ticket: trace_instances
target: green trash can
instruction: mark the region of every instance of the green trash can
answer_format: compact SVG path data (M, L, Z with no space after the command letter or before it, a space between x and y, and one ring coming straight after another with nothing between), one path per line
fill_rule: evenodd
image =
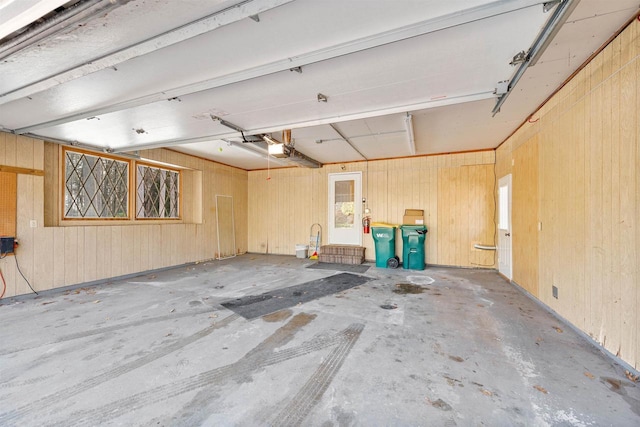
M371 229L373 238L375 245L376 267L383 268L387 268L387 263L389 259L394 258L395 260L395 241L396 227L388 226L372 226Z
M402 233L403 243L403 269L424 270L425 268L425 240L427 229L425 225L401 225L400 228Z

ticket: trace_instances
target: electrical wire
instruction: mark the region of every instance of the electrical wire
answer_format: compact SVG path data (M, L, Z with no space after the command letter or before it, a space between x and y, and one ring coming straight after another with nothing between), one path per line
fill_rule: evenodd
M0 270L0 278L2 279L3 287L2 291L0 295L0 299L3 298L4 295L6 291L6 287L7 288L5 279L1 269Z
M369 173L368 164L369 160L367 158L366 163L366 178L367 182L366 189L366 200L365 209L368 209L369 195Z
M21 270L18 263L17 256L18 255L14 254L14 257L16 265L18 271L29 287L37 296L38 294L33 288L30 283L24 275Z

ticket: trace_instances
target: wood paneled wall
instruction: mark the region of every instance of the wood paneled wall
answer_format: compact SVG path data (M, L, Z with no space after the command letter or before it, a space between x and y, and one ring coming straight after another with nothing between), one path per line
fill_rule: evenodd
M428 264L495 267L494 252L480 251L473 248L474 243L493 244L495 231L493 219L494 205L493 195L494 179L493 165L495 158L493 151L480 152L328 165L320 169L292 168L249 172L249 252L295 255L295 245L310 242L310 226L315 222L323 226L322 243L327 244L328 200L328 173L361 171L363 178L363 196L372 212L372 221L401 224L405 208L424 209L428 233L426 239L426 260ZM366 259L375 259L374 243L370 233L363 236ZM396 237L396 253L402 255L402 240L399 233Z
M216 254L217 243L215 213L215 194L233 195L238 253L246 252L247 232L247 172L241 170L168 150L141 151L141 157L190 168L189 177L183 183L183 193L188 196L183 205L186 210L201 209L202 213L184 212L190 222L166 224L133 223L122 225L45 226L44 191L56 191L47 176L18 174L17 237L20 243L17 256L21 269L36 290L44 290L214 258ZM0 165L13 166L41 170L53 159L45 155L45 142L5 133L0 133ZM13 257L0 260L0 266L7 282L6 297L31 292L26 284L18 275ZM36 220L37 228L31 228L29 220ZM201 193L202 200L193 200ZM47 194L55 199L59 200L55 194ZM48 209L56 209L52 204ZM55 151L57 145L50 148Z
M538 172L539 168L537 134L524 144L513 151L513 164L517 166L513 167L512 186L512 205L513 217L511 222L512 226L512 258L519 261L513 264L513 280L534 296L538 297L538 229L539 209Z
M537 238L528 240L538 244L536 260L536 248L528 247L526 251L514 251L514 280L532 280L538 275L538 282L531 284L539 299L593 338L607 349L636 368L640 368L639 306L640 296L640 77L640 23L636 19L620 35L601 52L534 115L530 123L526 123L498 149L496 166L499 176L514 172L514 191L523 195L514 200L513 216L521 221L519 228L514 234L522 232L532 235L538 221L542 222ZM538 203L537 219L525 210L534 205ZM552 297L552 284L559 288L558 300ZM520 181L517 176L530 176Z

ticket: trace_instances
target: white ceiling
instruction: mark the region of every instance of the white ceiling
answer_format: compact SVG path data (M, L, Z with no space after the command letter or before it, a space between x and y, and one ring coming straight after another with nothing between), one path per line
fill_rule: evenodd
M119 151L131 151L152 147L168 147L249 170L268 167L263 148L242 142L242 134L210 118L214 115L245 130L245 136L267 133L280 140L283 129L291 129L296 150L324 164L412 155L405 118L411 113L417 155L495 148L532 113L580 65L638 11L638 0L581 0L535 66L529 67L495 117L491 117L497 97L494 93L498 82L511 79L517 67L508 64L519 51L527 52L554 10L544 13L541 0L322 0L179 0L85 0L79 5L90 11L82 19L57 26L57 31L0 59L0 126L10 131ZM14 33L0 43L0 56L16 34L15 23L28 11L32 20L49 12L43 5L60 6L46 1L0 0L0 35ZM269 168L290 165L285 160L269 159ZM327 95L328 102L318 102L317 94Z

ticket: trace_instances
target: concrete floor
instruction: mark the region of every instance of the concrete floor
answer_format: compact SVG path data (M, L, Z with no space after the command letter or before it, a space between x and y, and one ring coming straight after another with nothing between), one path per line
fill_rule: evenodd
M612 361L492 271L432 268L422 271L378 269L372 266L364 275L373 279L364 285L249 321L220 306L225 300L291 286L332 275L337 271L305 269L312 261L280 256L246 255L229 260L209 262L97 286L54 292L34 298L4 299L0 305L0 426L83 425L182 425L439 426L640 426L640 389L625 376L624 369ZM381 305L397 306L391 311Z

